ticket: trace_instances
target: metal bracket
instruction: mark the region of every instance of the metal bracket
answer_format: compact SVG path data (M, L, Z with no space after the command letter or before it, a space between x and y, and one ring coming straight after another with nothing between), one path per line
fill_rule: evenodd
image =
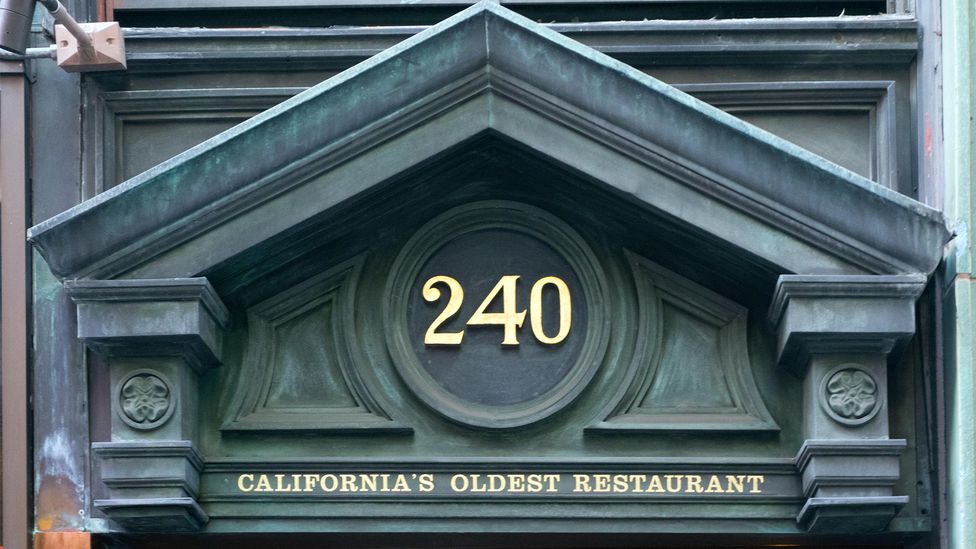
M122 70L126 70L126 61L124 43L121 28L117 22L79 23L80 28L91 38L90 44L80 44L78 39L63 25L55 25L55 35L57 50L57 65L68 72L84 72Z

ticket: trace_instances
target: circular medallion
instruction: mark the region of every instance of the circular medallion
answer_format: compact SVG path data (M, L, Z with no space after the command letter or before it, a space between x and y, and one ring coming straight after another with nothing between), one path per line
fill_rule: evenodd
M142 430L151 430L163 425L169 418L175 409L171 385L161 373L150 370L138 370L131 372L120 381L117 392L117 411L122 420L131 427Z
M564 223L540 209L517 203L493 201L476 203L448 211L421 228L399 254L387 285L386 316L387 342L399 373L414 392L430 407L455 422L483 428L511 428L529 424L549 416L568 405L585 388L602 361L609 335L607 292L603 272L580 237Z
M821 406L832 419L846 425L861 425L871 420L880 411L882 396L874 377L867 369L858 364L850 363L837 366L828 372L823 378L821 384Z

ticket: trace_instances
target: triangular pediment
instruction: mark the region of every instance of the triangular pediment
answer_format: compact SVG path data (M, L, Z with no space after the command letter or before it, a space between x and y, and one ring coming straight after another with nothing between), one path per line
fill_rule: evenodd
M333 212L372 195L405 174L448 158L460 149L493 140L508 143L610 192L620 200L709 238L784 273L855 274L930 273L938 263L948 233L940 213L870 181L689 96L618 61L534 23L492 2L482 2L378 55L104 193L32 228L28 236L41 250L55 274L63 278L140 278L197 276L299 227L319 224Z

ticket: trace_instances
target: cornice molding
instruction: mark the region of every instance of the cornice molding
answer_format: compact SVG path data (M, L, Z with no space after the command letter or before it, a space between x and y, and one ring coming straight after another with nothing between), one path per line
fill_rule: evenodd
M136 177L30 229L29 238L42 251L56 275L66 278L156 277L149 263L156 257L284 195L315 186L316 199L242 238L237 231L234 246L248 246L357 196L415 164L479 135L497 134L592 177L644 207L673 216L744 249L787 272L812 273L815 266L846 274L930 273L940 261L948 232L940 213L742 121L622 63L491 2L483 2L440 23ZM243 250L211 243L213 253L199 254L197 265L180 265L178 276L193 276ZM355 161L366 162L373 180L361 168L355 180L335 175ZM393 145L414 148L423 131L429 150L406 158ZM755 227L729 234L729 223ZM724 211L725 225L713 223L718 210ZM714 204L716 212L705 212L704 203Z
M918 23L914 18L904 16L676 21L623 21L580 23L555 23L540 25L635 66L675 65L705 62L719 64L761 63L817 64L842 63L910 63L916 58L918 47ZM126 28L125 33L129 74L165 70L211 70L214 63L242 67L279 67L284 60L292 67L299 66L344 69L381 52L425 30L427 26L370 26L366 27L266 29L164 28Z

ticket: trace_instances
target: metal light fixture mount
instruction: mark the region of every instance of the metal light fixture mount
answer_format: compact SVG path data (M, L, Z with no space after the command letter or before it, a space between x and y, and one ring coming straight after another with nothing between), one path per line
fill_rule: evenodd
M76 24L89 40L79 40L78 33L61 24L55 25L55 35L58 66L68 72L80 72L125 70L126 66L124 43L120 27L117 22L101 22L97 23Z

